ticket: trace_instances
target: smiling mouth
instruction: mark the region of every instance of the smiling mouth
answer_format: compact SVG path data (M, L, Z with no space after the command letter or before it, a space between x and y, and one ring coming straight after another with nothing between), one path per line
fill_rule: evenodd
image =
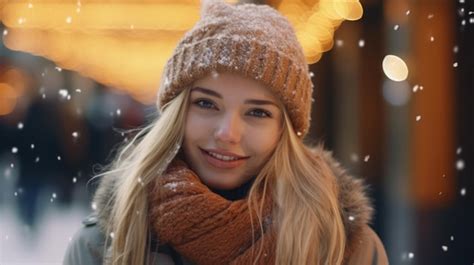
M247 158L249 157L233 156L229 155L225 155L210 151L200 148L203 152L212 157L223 161L231 161L242 160Z
M204 155L207 162L214 167L224 169L229 169L238 167L244 164L245 162L249 157L241 157L235 156L225 155L210 151L199 148L200 150Z

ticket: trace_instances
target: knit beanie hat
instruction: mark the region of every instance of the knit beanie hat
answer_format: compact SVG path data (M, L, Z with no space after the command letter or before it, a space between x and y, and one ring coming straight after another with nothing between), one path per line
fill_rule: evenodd
M302 137L307 133L310 123L311 102L313 87L307 64L302 48L297 39L293 28L287 19L278 12L269 6L250 4L232 5L219 0L203 1L200 20L179 42L172 56L167 62L164 69L158 94L158 106L160 110L167 103L178 95L181 91L190 86L197 80L216 72L236 73L240 75L260 82L274 93L284 105L289 115L294 129L298 136Z

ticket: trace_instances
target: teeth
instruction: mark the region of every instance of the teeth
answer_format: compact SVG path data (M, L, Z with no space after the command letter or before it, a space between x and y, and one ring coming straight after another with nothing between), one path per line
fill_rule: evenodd
M225 161L231 161L238 160L238 158L234 157L221 155L216 153L210 152L208 152L208 154L218 159Z

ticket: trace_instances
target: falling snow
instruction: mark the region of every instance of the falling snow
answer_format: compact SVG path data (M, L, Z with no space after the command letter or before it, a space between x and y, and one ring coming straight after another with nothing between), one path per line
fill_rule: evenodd
M408 16L411 12L410 10L407 10L405 14Z
M77 178L75 177L73 177L72 182L75 183L77 182Z
M393 28L396 32L399 28L399 25L398 24L394 25L394 28Z
M364 162L368 162L370 158L370 155L366 155L364 158Z
M456 165L456 169L459 170L459 171L464 169L465 165L464 160L460 159L458 161L457 159Z
M364 47L365 45L365 40L361 39L360 41L359 39L358 46L360 47Z
M34 149L35 147L34 143L33 145L32 143L30 146L31 149Z
M94 210L98 209L97 208L97 206L95 202L94 201L91 205L91 208Z
M57 156L57 160L61 161L59 160L61 160L61 157L59 156Z
M462 150L461 146L460 148L459 146L456 150L456 154L458 155L461 154Z
M3 36L6 36L8 34L8 30L6 29L4 29L3 32Z
M454 62L453 65L454 69L455 68L458 66L458 62Z
M434 14L430 14L426 17L429 19L432 19L434 16Z
M465 196L466 194L466 188L461 188L460 193L461 196Z
M75 132L72 133L72 135L74 138L78 138L79 137L79 133L75 131Z
M336 46L338 47L342 47L344 45L344 41L339 39L337 40L336 41Z
M17 128L21 130L22 129L24 128L24 124L21 122L19 122L17 126Z
M63 98L66 98L68 95L68 91L65 89L61 89L58 91L59 95Z
M16 147L12 147L12 148L11 152L14 154L18 153L18 148Z
M175 192L178 185L177 183L168 183L164 185L164 187Z
M450 240L453 241L454 241L454 236L450 236Z
M69 15L66 19L66 23L68 23L68 24L72 23L72 17L70 16Z
M434 42L435 38L434 40L434 36L431 36L430 39L431 42Z
M355 217L354 216L350 216L348 217L349 221L354 221L355 219Z
M63 71L62 70L62 68L56 66L55 69L59 72Z
M413 259L415 256L413 252L403 252L401 256L402 260Z
M444 245L443 244L442 249L445 253L446 252L448 251L448 247Z
M421 115L417 115L416 117L416 121L420 121L421 119Z

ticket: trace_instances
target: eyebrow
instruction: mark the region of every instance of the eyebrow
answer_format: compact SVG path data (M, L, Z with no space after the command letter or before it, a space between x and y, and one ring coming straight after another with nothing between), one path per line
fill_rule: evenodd
M248 99L244 101L245 104L264 105L273 105L279 108L279 106L274 102L269 100L253 99ZM196 91L212 96L222 99L223 98L220 94L216 92L205 88L199 87L195 87L191 89L191 92Z

